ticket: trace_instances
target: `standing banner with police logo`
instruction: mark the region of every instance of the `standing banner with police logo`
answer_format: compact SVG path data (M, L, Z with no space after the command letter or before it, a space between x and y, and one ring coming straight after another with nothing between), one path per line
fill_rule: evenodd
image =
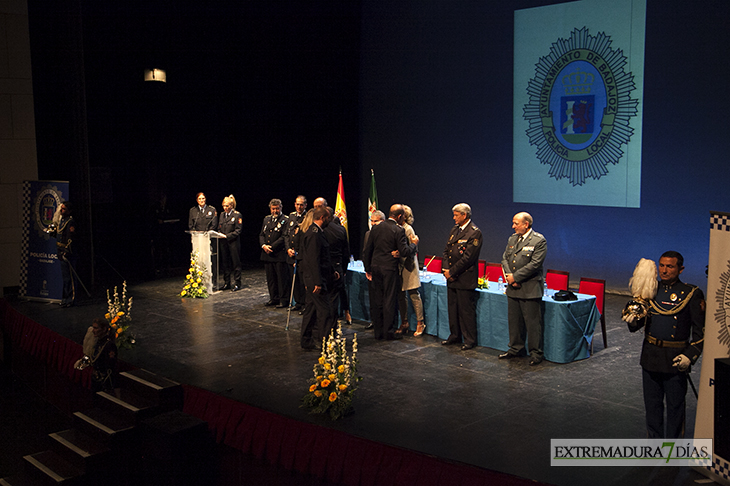
M56 246L56 239L45 232L53 222L54 215L60 206L68 197L69 182L65 181L25 181L23 187L23 212L25 219L23 224L20 283L19 296L34 300L61 302L63 286L60 264L58 260Z
M515 11L513 127L513 202L625 207L640 207L643 79L646 0L584 0Z
M730 458L728 452L729 437L716 437L715 432L715 396L720 390L715 381L715 359L730 357L730 213L710 212L710 245L708 267L707 301L704 340L695 427L695 438L713 438L715 442L712 466L695 468L720 483L730 484Z

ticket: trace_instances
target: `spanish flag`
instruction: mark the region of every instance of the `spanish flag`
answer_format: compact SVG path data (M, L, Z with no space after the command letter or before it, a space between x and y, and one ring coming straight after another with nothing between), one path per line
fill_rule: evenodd
M349 240L349 232L347 218L347 213L345 204L345 200L343 183L341 171L340 170L339 177L339 182L337 192L337 196L335 210L335 216L339 218L341 225L346 229Z

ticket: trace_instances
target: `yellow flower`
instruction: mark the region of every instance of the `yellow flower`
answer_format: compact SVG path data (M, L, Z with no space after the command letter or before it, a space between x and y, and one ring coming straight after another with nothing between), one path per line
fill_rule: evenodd
M193 283L192 286L193 288L197 288L198 287L198 283Z
M318 360L319 364L322 365L325 363L325 358L321 356L320 356Z
M339 373L344 373L345 369L345 366L344 365L340 365L337 370L338 370Z
M310 392L314 392L317 388L317 385L316 384L312 384L309 389Z
M117 316L120 317L124 315L124 312L121 312L121 311L117 313Z
M340 391L345 391L347 389L347 385L343 384L340 384L342 385L338 385L340 386L338 387Z
M189 269L190 274L191 273L195 270L191 267L190 269Z
M322 388L325 388L329 386L330 382L330 380L326 379L324 379L320 384Z
M187 278L189 280L193 279L192 278L192 276L191 275L187 275L186 279Z
M331 368L331 364L329 363L325 363L324 366L325 370L330 370Z
M185 292L187 291L183 290L180 295L183 296L187 293Z
M322 395L321 391L318 390L314 392L314 395L318 397L321 397Z
M321 376L317 376L316 379L319 382L323 380L324 378L324 377L320 375Z
M330 402L334 402L337 398L337 393L333 392L329 395L329 400Z
M108 321L111 317L109 313L108 312L106 315L105 313L105 317Z
M202 281L201 278L197 278L196 282L199 283Z
M336 375L335 374L332 374L328 375L328 377L330 381L334 381L336 377Z

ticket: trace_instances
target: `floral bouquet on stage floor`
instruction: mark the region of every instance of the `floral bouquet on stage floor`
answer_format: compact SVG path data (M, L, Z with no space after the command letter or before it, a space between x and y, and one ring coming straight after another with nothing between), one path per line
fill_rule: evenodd
M188 298L207 298L208 296L207 291L203 282L205 267L198 262L199 257L197 252L193 252L191 255L191 261L188 275L187 275L185 284L180 294L181 297Z
M343 335L341 325L338 324L337 329L332 331L324 344L321 355L313 368L314 374L308 393L303 398L303 407L309 408L311 413L328 413L333 421L352 411L352 403L357 384L362 379L357 374L356 366L357 360L357 334L353 336L352 357L347 356L346 339Z
M118 349L130 349L136 342L134 335L130 333L129 329L131 322L131 317L132 297L127 298L127 287L126 282L124 280L121 300L119 296L117 287L114 287L113 298L108 289L107 294L108 311L105 316L110 325L111 331L113 333Z

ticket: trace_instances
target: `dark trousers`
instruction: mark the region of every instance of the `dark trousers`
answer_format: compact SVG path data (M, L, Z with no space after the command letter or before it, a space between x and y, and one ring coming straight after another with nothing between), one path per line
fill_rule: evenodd
M322 339L327 337L330 333L334 326L335 317L333 309L331 305L331 294L323 290L316 294L307 288L306 302L302 320L301 331L301 345L304 349L322 345Z
M73 304L75 297L74 277L72 271L71 265L72 265L71 261L64 256L63 257L59 256L59 260L61 265L61 272L63 285L62 292L62 299L61 304Z
M471 345L477 345L477 339L476 308L477 291L468 289L456 289L448 287L447 292L449 323L450 335L448 340L454 342L461 342L463 337L464 344Z
M393 336L394 332L397 327L398 305L398 296L401 286L400 276L396 270L378 268L373 266L372 271L371 299L370 300L371 306L370 310L374 333L374 337L379 340L390 338Z
M670 373L650 372L642 369L644 399L645 405L647 430L648 438L683 438L685 421L685 400L687 389L687 376L683 373ZM666 398L666 435L664 420L664 402Z
M284 262L265 262L266 277L270 298L271 301L278 302L284 305L288 305L289 295L286 294L287 287L287 280L291 277L288 270L288 265Z
M227 284L238 286L240 287L241 283L241 269L239 245L238 240L231 242L225 240L220 243L221 259L224 272L224 285ZM230 280L232 273L233 275L233 281Z
M521 299L508 297L509 352L518 355L524 354L525 348L525 337L529 346L529 354L535 358L543 359L543 334L542 330L543 326L542 317L542 299Z

